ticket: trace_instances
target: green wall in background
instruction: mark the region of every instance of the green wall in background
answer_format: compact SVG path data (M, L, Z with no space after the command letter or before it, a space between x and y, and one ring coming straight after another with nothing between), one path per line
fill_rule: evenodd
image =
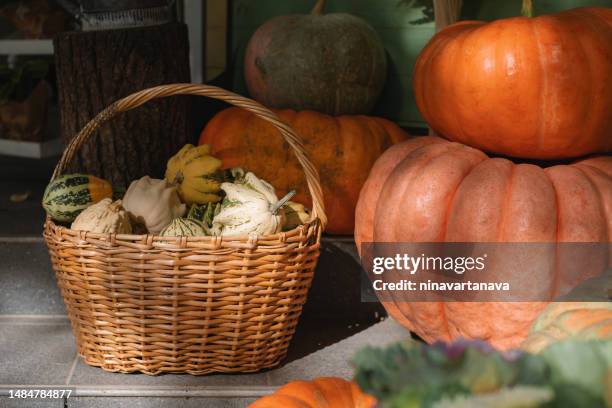
M358 16L368 21L380 35L387 51L389 67L387 82L374 114L389 118L406 127L424 127L425 125L417 109L412 94L412 69L417 56L434 32L433 22L415 24L414 22L424 18L423 8L412 4L423 4L423 1L401 0L328 0L324 12L347 12ZM252 33L262 24L273 16L291 14L308 13L315 2L314 0L234 0L230 3L231 57L234 88L237 93L247 94L243 76L243 60L245 47ZM464 0L462 19L491 20L520 14L521 0ZM535 15L543 14L581 6L599 6L612 7L612 0L534 0Z

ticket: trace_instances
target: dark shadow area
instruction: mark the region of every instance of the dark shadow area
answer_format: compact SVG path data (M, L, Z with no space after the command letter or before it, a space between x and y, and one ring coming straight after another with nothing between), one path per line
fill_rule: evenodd
M290 347L285 363L298 359L320 349L335 343L371 326L387 315L379 302L361 302L361 280L362 268L356 258L356 250L353 242L332 242L328 239L322 245L321 255L309 294L295 335Z

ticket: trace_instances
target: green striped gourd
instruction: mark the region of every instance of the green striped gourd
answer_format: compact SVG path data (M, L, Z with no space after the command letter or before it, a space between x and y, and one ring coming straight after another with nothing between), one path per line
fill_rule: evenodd
M208 203L202 205L194 204L191 206L187 214L186 218L195 220L201 223L206 226L211 227L213 223L213 219L219 212L221 208L221 203Z
M185 236L203 236L208 235L206 230L204 226L199 222L193 219L181 218L176 218L160 232L160 236L174 237Z
M72 222L83 210L91 205L100 201L105 198L112 198L113 193L111 185L108 181L86 174L66 174L58 177L50 182L45 191L42 202L43 207L49 216L56 221L67 222Z

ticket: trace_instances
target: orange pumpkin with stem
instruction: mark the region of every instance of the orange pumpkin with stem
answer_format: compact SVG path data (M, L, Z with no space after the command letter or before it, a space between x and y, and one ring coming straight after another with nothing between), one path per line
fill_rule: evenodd
M612 20L612 8L580 8L554 14L535 17L519 17L497 20L489 23L477 21L462 21L447 27L434 36L420 54L414 69L413 85L415 97L419 110L430 127L439 135L493 153L522 158L545 159L573 158L597 152L603 153L612 151ZM525 0L526 14L530 14L531 0Z
M558 165L545 168L530 164L516 164L504 158L490 158L479 150L435 137L421 137L392 146L375 164L361 192L356 211L355 239L358 246L363 242L590 242L609 243L612 236L612 157L594 157L568 165ZM413 303L388 301L383 303L390 315L427 341L443 340L448 341L459 337L483 339L500 348L517 347L526 336L534 319L545 306L546 302L470 303L466 302L448 303L431 302ZM521 279L543 292L554 294L591 276L567 267L571 274L561 275L555 262L530 269L515 268L513 279ZM610 263L608 252L589 260L589 271L600 271Z
M324 195L324 202L329 221L326 231L333 234L352 234L354 227L354 211L361 187L365 181L371 167L379 156L390 146L406 139L408 135L396 125L385 119L359 115L334 117L311 111L278 110L274 112L303 138L306 151L319 171ZM243 167L271 183L281 196L294 189L298 192L292 200L310 207L311 203L304 177L297 160L270 124L239 108L229 108L219 113L210 121L202 132L199 143L210 145L212 155L222 160L225 167Z

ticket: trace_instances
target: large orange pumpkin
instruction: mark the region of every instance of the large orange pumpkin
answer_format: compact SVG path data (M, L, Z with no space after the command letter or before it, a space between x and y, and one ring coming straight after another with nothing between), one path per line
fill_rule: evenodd
M577 157L596 152L610 152L612 148L612 9L600 8L581 8L533 18L521 17L497 20L489 23L474 21L463 21L447 27L432 38L418 58L414 71L413 83L416 102L421 113L431 128L444 137L487 151L514 157L544 159Z
M361 192L356 211L355 237L358 247L364 242L609 242L612 235L612 157L595 157L568 165L560 165L544 168L530 164L516 164L504 158L490 158L477 149L435 137L420 137L391 147L375 164ZM429 342L440 339L448 341L459 337L484 339L501 348L517 347L526 336L532 322L546 304L545 302L495 303L433 303L382 302L391 316ZM535 272L516 269L515 277L553 294L587 276L560 275L554 263ZM591 260L599 272L610 261L605 250L599 258Z
M262 398L250 405L249 408L373 408L376 403L376 399L368 394L363 393L357 384L340 378L330 377L320 377L310 381L293 381L280 388L273 394Z
M303 138L306 151L319 171L324 195L324 202L329 221L326 232L337 234L352 234L354 227L354 211L361 187L365 181L371 167L384 150L393 144L404 140L408 135L391 122L381 118L362 116L344 116L334 117L310 111L295 112L290 110L274 111ZM295 188L297 195L292 199L310 207L311 203L303 173L293 154L274 128L267 122L240 108L229 108L219 113L210 121L201 134L200 144L210 144L211 154L223 161L224 167L244 167L275 186L280 196Z

